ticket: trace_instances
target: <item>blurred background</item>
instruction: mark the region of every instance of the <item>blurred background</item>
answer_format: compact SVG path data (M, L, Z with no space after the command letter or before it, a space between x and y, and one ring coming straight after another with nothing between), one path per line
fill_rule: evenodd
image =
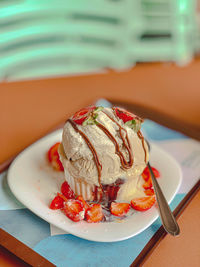
M175 130L200 141L200 0L0 0L0 169L6 168L17 154L32 143L58 127L62 127L67 118L82 107L93 104L100 99L105 99L114 105L120 105L143 117ZM173 263L181 258L183 262L188 262L196 256L198 246L191 234L191 223L187 225L188 233L185 243L185 251L182 250L184 242L180 241L181 249L174 251L174 258L168 249L165 257L160 252L155 256L164 259L169 258ZM156 129L155 124L151 121L156 137L160 134ZM188 254L188 244L192 245ZM186 256L189 260L185 261Z
M200 56L200 1L194 0L70 0L0 0L0 145L1 149L0 162L4 161L50 131L63 122L76 111L84 106L90 105L103 98L115 105L120 105L139 115L181 132L193 138L200 139Z
M0 80L12 81L17 80L41 78L104 71L107 67L118 71L125 70L140 62L151 62L155 61L174 62L179 65L184 65L190 62L200 51L200 14L198 10L199 1L195 0L75 0L0 0Z

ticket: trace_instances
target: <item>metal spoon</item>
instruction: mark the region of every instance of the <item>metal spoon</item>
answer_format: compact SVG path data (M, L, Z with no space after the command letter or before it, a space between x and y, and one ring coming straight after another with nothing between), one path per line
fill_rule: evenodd
M180 229L172 212L171 211L169 206L157 181L152 170L150 163L148 161L147 165L149 169L151 175L152 181L153 186L156 197L157 203L158 203L159 211L162 223L165 230L170 234L174 236L179 235L180 231ZM150 145L147 140L145 140L149 148L149 152L150 150Z

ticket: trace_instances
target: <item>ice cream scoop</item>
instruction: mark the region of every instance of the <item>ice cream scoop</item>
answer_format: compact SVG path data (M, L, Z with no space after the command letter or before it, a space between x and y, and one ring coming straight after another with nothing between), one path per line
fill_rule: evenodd
M86 199L92 200L102 198L108 186L119 186L116 196L121 200L125 198L126 200L130 199L134 193L138 196L143 196L143 190L141 189L140 176L146 166L149 158L148 147L144 139L140 130L142 121L139 117L120 108L110 108L96 107L92 106L81 110L68 119L63 129L62 143L59 149L60 156L65 172L66 178L73 190L79 194L86 195Z

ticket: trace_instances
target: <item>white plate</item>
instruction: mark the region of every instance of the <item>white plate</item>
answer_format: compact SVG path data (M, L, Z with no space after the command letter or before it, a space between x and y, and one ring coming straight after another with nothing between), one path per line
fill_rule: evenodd
M84 221L76 223L68 219L61 211L57 210L56 211L49 209L49 204L57 192L60 191L60 186L64 180L63 173L53 171L50 166L49 166L45 157L47 151L54 143L61 140L61 136L62 130L58 130L47 136L41 139L23 151L13 162L8 171L8 183L11 190L18 200L34 213L48 222L65 231L79 237L93 241L108 242L120 241L131 237L143 231L157 219L158 213L156 206L145 212L136 212L126 219L119 221L91 224ZM156 145L151 144L151 151L150 160L151 164L159 170L161 174L161 176L158 181L169 204L174 197L181 183L182 177L181 171L179 166L174 159Z

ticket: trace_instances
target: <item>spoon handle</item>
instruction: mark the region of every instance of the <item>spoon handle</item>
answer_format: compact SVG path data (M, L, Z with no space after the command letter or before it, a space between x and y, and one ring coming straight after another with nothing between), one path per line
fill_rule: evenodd
M155 177L151 167L149 163L147 163L147 167L148 166L150 172L155 193L157 202L158 203L159 211L161 219L163 226L166 231L167 232L174 236L178 235L180 233L180 229L172 212L171 211L169 206L158 183Z

